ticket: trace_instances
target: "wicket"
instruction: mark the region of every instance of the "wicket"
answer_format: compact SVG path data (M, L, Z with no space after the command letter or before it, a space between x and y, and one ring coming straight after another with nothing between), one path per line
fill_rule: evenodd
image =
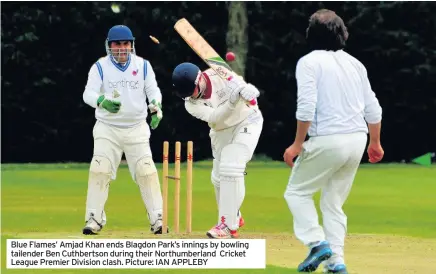
M169 161L168 157L169 153L169 142L165 141L163 145L163 195L163 220L162 233L168 233L168 180L171 179L175 181L174 206L174 232L179 234L180 230L180 178L181 142L177 141L175 144L175 156L174 167L175 165L174 175L168 175L168 169ZM186 203L186 233L192 233L192 177L193 155L193 142L188 140L187 147L187 162L186 181L187 185L186 188L187 192Z

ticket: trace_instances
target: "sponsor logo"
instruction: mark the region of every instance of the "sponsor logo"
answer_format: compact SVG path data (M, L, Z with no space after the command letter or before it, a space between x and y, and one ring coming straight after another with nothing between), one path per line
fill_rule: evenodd
M118 81L108 81L109 88L112 89L116 89L127 88L132 89L134 90L139 89L140 83L139 85L139 81L129 81L125 79Z

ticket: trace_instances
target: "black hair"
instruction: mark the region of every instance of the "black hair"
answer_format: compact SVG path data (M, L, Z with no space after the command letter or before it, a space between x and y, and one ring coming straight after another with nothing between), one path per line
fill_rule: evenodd
M312 14L309 20L309 25L306 31L306 38L309 46L311 50L331 50L336 51L344 48L349 35L346 27L341 17L340 17L333 11L326 9L322 9Z

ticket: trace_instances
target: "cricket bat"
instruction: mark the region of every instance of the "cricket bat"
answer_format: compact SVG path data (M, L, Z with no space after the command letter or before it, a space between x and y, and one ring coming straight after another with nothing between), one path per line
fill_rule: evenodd
M196 53L202 60L222 78L229 81L234 77L239 77L226 62L226 61L219 56L219 55L185 18L182 18L176 22L174 28L185 41ZM249 103L252 105L256 105L256 100L254 99Z

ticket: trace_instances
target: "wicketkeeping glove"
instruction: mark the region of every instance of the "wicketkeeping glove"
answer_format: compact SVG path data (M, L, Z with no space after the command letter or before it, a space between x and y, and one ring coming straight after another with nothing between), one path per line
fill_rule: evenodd
M98 98L97 102L97 106L105 109L111 113L116 113L120 110L121 104L121 102L112 100L106 99L104 95L102 95Z
M151 117L150 127L155 130L158 126L163 117L162 106L162 104L154 99L153 99L151 103L148 106L149 109L151 113L154 113Z

